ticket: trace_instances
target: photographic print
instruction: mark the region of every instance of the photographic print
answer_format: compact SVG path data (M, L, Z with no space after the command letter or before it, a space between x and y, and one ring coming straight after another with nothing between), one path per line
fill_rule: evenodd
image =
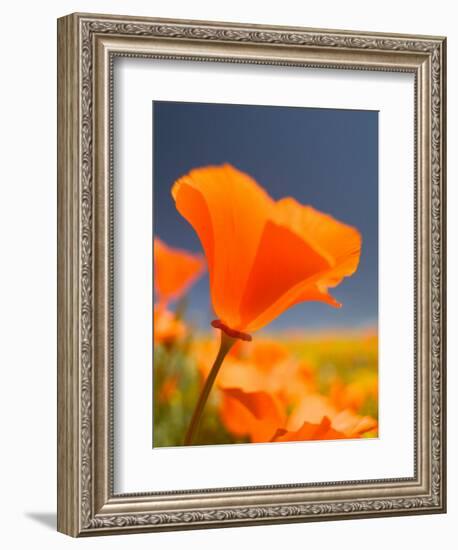
M74 13L58 20L58 421L57 530L73 537L440 513L446 512L446 223L446 37L141 17Z
M371 438L378 437L378 112L370 111L154 101L153 106L154 288L153 447Z

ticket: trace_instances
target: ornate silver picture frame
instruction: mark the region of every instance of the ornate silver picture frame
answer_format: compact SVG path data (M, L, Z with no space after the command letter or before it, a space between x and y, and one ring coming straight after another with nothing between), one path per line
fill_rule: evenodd
M74 14L58 19L58 530L72 536L81 536L312 521L446 512L445 427L445 76L446 42L444 37L395 35L333 30L325 30L88 14ZM414 476L406 478L301 483L227 488L118 494L114 492L113 405L113 234L115 223L112 200L113 188L113 61L118 57L233 63L411 73L415 79L414 196L415 303L414 428Z

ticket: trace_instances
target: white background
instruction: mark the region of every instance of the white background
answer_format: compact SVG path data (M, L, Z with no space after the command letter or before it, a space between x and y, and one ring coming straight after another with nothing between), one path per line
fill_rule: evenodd
M124 58L115 62L114 133L116 233L115 343L115 492L136 492L308 482L409 477L413 476L413 197L414 78L412 74L358 71L337 71L228 64L195 64ZM152 416L152 341L150 337L152 318L152 203L151 122L152 98L158 100L299 106L372 110L379 111L379 267L380 293L379 324L380 346L379 369L379 439L366 440L250 445L222 445L151 450ZM272 464L288 464L288 468L272 469ZM221 464L236 464L240 467L221 468Z
M449 515L423 516L218 530L73 540L55 532L56 408L56 243L56 151L55 18L74 11L88 11L292 25L448 35L449 150L457 151L457 103L452 99L458 95L457 32L453 3L447 0L404 2L387 0L375 6L368 2L324 0L318 3L285 0L280 3L239 0L223 3L204 1L169 0L120 2L112 0L33 3L19 0L4 7L0 37L2 49L1 124L2 144L0 220L1 227L2 267L0 271L1 363L4 375L0 400L1 416L1 542L5 548L67 548L71 546L90 548L180 548L244 548L254 544L273 549L286 543L310 547L352 549L397 547L405 540L411 548L452 547L458 518L457 472L454 466L458 461L457 399L450 399L448 444L449 454ZM457 206L457 164L455 155L450 154L448 199L449 219L449 324L450 342L448 384L451 391L458 386L457 363L457 339L453 337L458 328L457 285L452 283L458 279L458 221L454 211Z

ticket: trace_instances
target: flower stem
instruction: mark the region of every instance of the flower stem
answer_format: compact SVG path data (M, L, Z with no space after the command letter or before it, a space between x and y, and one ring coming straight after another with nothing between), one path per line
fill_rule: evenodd
M217 375L222 364L227 354L236 341L236 340L221 330L221 339L219 351L201 392L197 403L188 429L184 441L184 445L192 445L201 420L202 414Z

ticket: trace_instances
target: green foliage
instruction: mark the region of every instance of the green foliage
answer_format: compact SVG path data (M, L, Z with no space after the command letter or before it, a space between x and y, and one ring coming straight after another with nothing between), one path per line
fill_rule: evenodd
M182 445L190 421L200 392L202 381L196 363L189 351L190 339L171 345L157 344L154 350L154 375L153 386L154 390L153 409L153 447L169 447ZM195 440L195 445L234 443L241 442L232 437L221 423L217 408L217 396L214 390L205 409L200 428Z

